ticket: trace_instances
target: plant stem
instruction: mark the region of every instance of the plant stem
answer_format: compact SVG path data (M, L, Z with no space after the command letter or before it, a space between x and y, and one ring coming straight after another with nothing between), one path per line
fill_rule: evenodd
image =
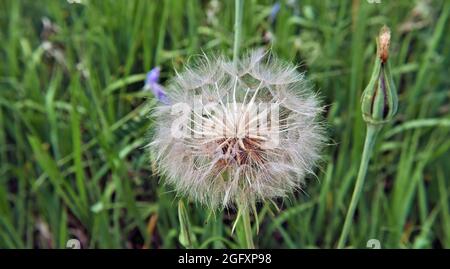
M346 242L350 229L352 223L355 210L362 192L367 171L369 161L372 154L374 144L375 144L376 137L381 127L380 125L376 125L368 124L367 129L362 157L357 178L356 182L349 207L339 241L338 242L337 248L343 248Z
M237 64L239 54L239 50L241 41L242 27L243 7L244 0L235 0L235 17L234 32L234 36L233 57L233 61L236 66Z
M235 0L235 13L234 36L233 59L234 64L237 68L238 59L239 55L239 51L241 40L242 28L243 6L244 0ZM240 207L239 209L241 214L243 230L245 237L245 247L250 249L254 249L252 230L250 218L250 212L248 207Z
M252 228L250 220L250 211L248 207L247 206L243 206L243 204L238 204L238 217L236 221L237 221L237 238L239 242L240 247L242 248L253 249L255 248L255 244L253 242L253 235Z
M244 207L246 208L241 208L241 214L243 230L245 235L245 247L249 249L253 249L255 248L253 240L253 236L250 218L250 211L248 207Z

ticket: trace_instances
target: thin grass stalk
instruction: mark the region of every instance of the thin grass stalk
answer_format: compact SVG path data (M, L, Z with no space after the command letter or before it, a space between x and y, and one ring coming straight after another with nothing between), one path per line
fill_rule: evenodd
M244 1L242 0L235 0L235 15L234 32L234 36L233 57L233 61L235 65L236 65L238 61L240 45L241 41L242 29L243 6Z

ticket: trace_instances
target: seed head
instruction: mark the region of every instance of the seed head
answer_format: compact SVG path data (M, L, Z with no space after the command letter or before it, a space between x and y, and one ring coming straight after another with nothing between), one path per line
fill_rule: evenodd
M283 197L302 187L305 176L312 173L324 141L323 128L319 120L322 109L316 96L305 79L291 64L284 63L260 51L255 51L242 58L237 65L222 57L209 58L205 56L172 79L166 89L172 105L158 107L156 114L156 132L149 148L167 182L177 190L179 194L187 196L211 208L224 207L235 205L246 206L257 201Z

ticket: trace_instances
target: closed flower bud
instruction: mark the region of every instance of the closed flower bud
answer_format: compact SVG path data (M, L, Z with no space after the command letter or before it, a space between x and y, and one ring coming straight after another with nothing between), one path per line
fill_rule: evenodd
M377 39L377 55L371 78L369 83L365 89L362 96L362 111L364 120L368 123L376 125L384 123L391 120L397 112L398 100L396 89L392 77L388 60L390 39L390 30L385 26L381 30L378 38Z

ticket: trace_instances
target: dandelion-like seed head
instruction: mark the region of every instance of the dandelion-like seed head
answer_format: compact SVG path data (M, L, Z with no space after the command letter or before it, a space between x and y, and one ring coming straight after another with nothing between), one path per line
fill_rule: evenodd
M323 129L320 123L320 113L322 109L303 74L299 73L293 65L281 62L273 56L256 50L235 63L223 57L204 57L193 65L189 66L170 81L166 89L171 105L158 107L156 113L156 129L153 141L149 146L161 172L166 175L166 181L175 188L180 195L186 195L211 208L226 207L234 205L245 206L255 202L285 196L302 187L306 175L313 173L313 168L319 157L319 153L324 142Z

